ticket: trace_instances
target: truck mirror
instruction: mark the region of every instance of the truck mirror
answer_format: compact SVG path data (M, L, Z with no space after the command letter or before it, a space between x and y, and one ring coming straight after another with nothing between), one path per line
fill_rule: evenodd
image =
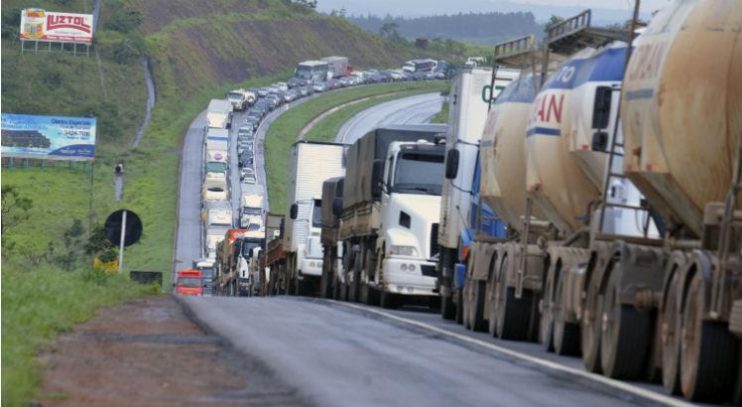
M334 198L333 202L332 211L334 216L339 218L342 214L343 208L343 203L342 198Z
M380 197L382 192L382 182L384 161L379 159L375 159L373 163L372 176L371 178L372 182L372 195L375 199Z
M297 219L298 215L298 205L295 203L291 205L290 210L290 218L293 220Z
M613 89L608 86L600 86L596 88L593 115L592 128L597 129L604 129L608 127L610 117L610 113Z
M457 175L459 162L459 151L455 148L449 150L446 159L445 177L448 179L455 179Z

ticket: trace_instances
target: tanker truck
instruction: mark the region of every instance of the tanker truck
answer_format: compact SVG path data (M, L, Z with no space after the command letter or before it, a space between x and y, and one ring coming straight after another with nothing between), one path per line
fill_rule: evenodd
M453 82L449 96L450 106L446 139L446 172L442 187L440 217L437 240L440 247L440 253L437 268L437 285L441 302L441 312L445 319L452 319L455 314L454 305L459 305L459 292L454 285L454 270L460 254L467 250L473 232L472 228L471 209L478 187L478 166L479 144L490 104L490 98L496 98L504 87L518 76L518 71L499 69L495 79L492 69L478 68L461 72Z
M443 139L447 127L442 125L406 125L378 128L357 139L348 150L342 204L342 219L339 238L343 241L342 264L346 272L345 287L349 300L357 300L369 304L376 302L377 295L382 306L392 307L400 304L404 296L431 299L438 297L435 288L435 257L439 248L436 241L440 206L440 190L443 177L444 146L436 143L437 138Z
M742 188L740 147L742 143L742 4L738 1L699 1L677 1L658 14L635 43L635 50L629 62L621 96L622 127L625 140L623 167L626 175L641 191L665 221L663 245L664 269L652 270L663 277L660 283L652 287L651 307L658 308L658 338L649 330L647 342L659 342L663 383L669 392L680 393L690 400L725 401L733 397L737 406L742 402L742 373L740 369L740 339L742 335L742 269L741 257L742 215L737 197ZM658 251L652 246L636 245L636 250ZM600 302L591 311L600 312Z

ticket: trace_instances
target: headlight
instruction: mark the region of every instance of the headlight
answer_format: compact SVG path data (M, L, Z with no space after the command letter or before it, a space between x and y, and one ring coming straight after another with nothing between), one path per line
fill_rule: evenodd
M389 251L389 255L396 255L405 256L418 257L418 252L415 246L399 246L391 245Z

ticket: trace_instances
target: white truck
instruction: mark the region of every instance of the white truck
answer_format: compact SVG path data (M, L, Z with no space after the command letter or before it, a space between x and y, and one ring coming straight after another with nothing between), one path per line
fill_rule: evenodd
M229 132L225 129L213 129L209 128L206 133L204 152L204 175L205 179L226 179L229 162Z
M322 270L323 252L320 238L321 228L322 183L329 178L344 175L344 159L345 145L333 143L300 141L294 144L291 151L289 198L289 216L285 221L283 246L286 253L286 276L290 289L298 295L314 293L318 291Z
M234 111L243 111L253 104L256 100L256 96L254 93L244 89L236 89L227 93L226 97L231 104Z
M232 207L228 201L214 201L205 203L203 212L204 226L204 254L207 259L215 260L216 256L216 249L217 245L224 237L228 229L232 227L232 217L233 219Z
M381 305L387 307L398 305L403 295L433 300L435 296L437 241L441 186L444 169L444 146L436 142L445 138L446 125L401 125L375 129L357 140L348 150L342 202L342 220L339 237L343 242L343 267L346 271L345 288L349 301L358 299L367 304L375 303L378 294Z
M345 76L348 72L349 62L347 57L341 56L331 56L320 59L323 61L328 63L328 70L332 78L337 78Z
M263 194L247 193L243 193L241 198L240 219L240 227L248 230L248 234L253 233L261 233L263 238L265 233L263 222L264 211L263 200Z
M222 99L212 99L209 104L207 110L207 123L206 128L218 128L225 129L231 126L232 115L233 107L230 101Z
M450 312L452 303L456 299L453 293L453 269L462 248L461 240L473 240L472 217L477 214L470 211L478 188L474 184L475 170L478 170L479 147L489 110L491 96L497 97L502 89L518 76L518 71L502 69L498 69L493 83L492 70L485 68L475 68L470 70L463 70L454 80L448 98L449 103L448 132L446 138L446 177L443 181L441 200L440 223L437 237L440 248L438 271L440 295L446 312Z

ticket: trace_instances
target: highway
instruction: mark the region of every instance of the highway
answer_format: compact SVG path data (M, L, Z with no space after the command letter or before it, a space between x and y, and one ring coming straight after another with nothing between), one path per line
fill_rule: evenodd
M411 307L390 311L358 304L296 297L208 297L200 298L186 297L183 302L202 326L227 340L239 351L267 366L280 381L293 388L301 398L311 404L325 406L495 405L510 406L575 406L686 405L682 400L664 395L660 386L646 383L626 383L585 372L580 358L567 358L544 352L540 344L496 340L487 334L471 332L425 308ZM351 142L379 124L426 123L440 109L442 98L436 94L425 94L384 103L361 112L349 120L338 133L338 141ZM283 107L267 116L258 132L258 144L262 145L268 125L287 108ZM260 182L264 184L265 175L262 169L262 154L257 154Z
M295 388L299 395L314 405L329 406L627 406L664 404L662 400L674 401L663 396L656 400L630 393L600 381L601 375L594 379L571 373L570 368L555 362L540 363L503 352L493 347L494 340L485 334L476 334L481 339L465 340L470 338L461 326L442 321L437 314L415 309L389 312L376 308L325 300L295 297L209 298L188 297L183 300L193 311L198 321L230 342L236 349L269 366L278 379ZM539 347L538 345L513 342L517 346ZM442 323L442 330L424 319ZM560 358L578 364L579 359ZM636 388L651 395L656 393Z
M400 124L417 124L429 122L432 117L440 111L444 98L438 93L429 93L387 102L374 106L359 113L346 122L339 130L336 141L351 144L358 138L375 128L383 125Z

